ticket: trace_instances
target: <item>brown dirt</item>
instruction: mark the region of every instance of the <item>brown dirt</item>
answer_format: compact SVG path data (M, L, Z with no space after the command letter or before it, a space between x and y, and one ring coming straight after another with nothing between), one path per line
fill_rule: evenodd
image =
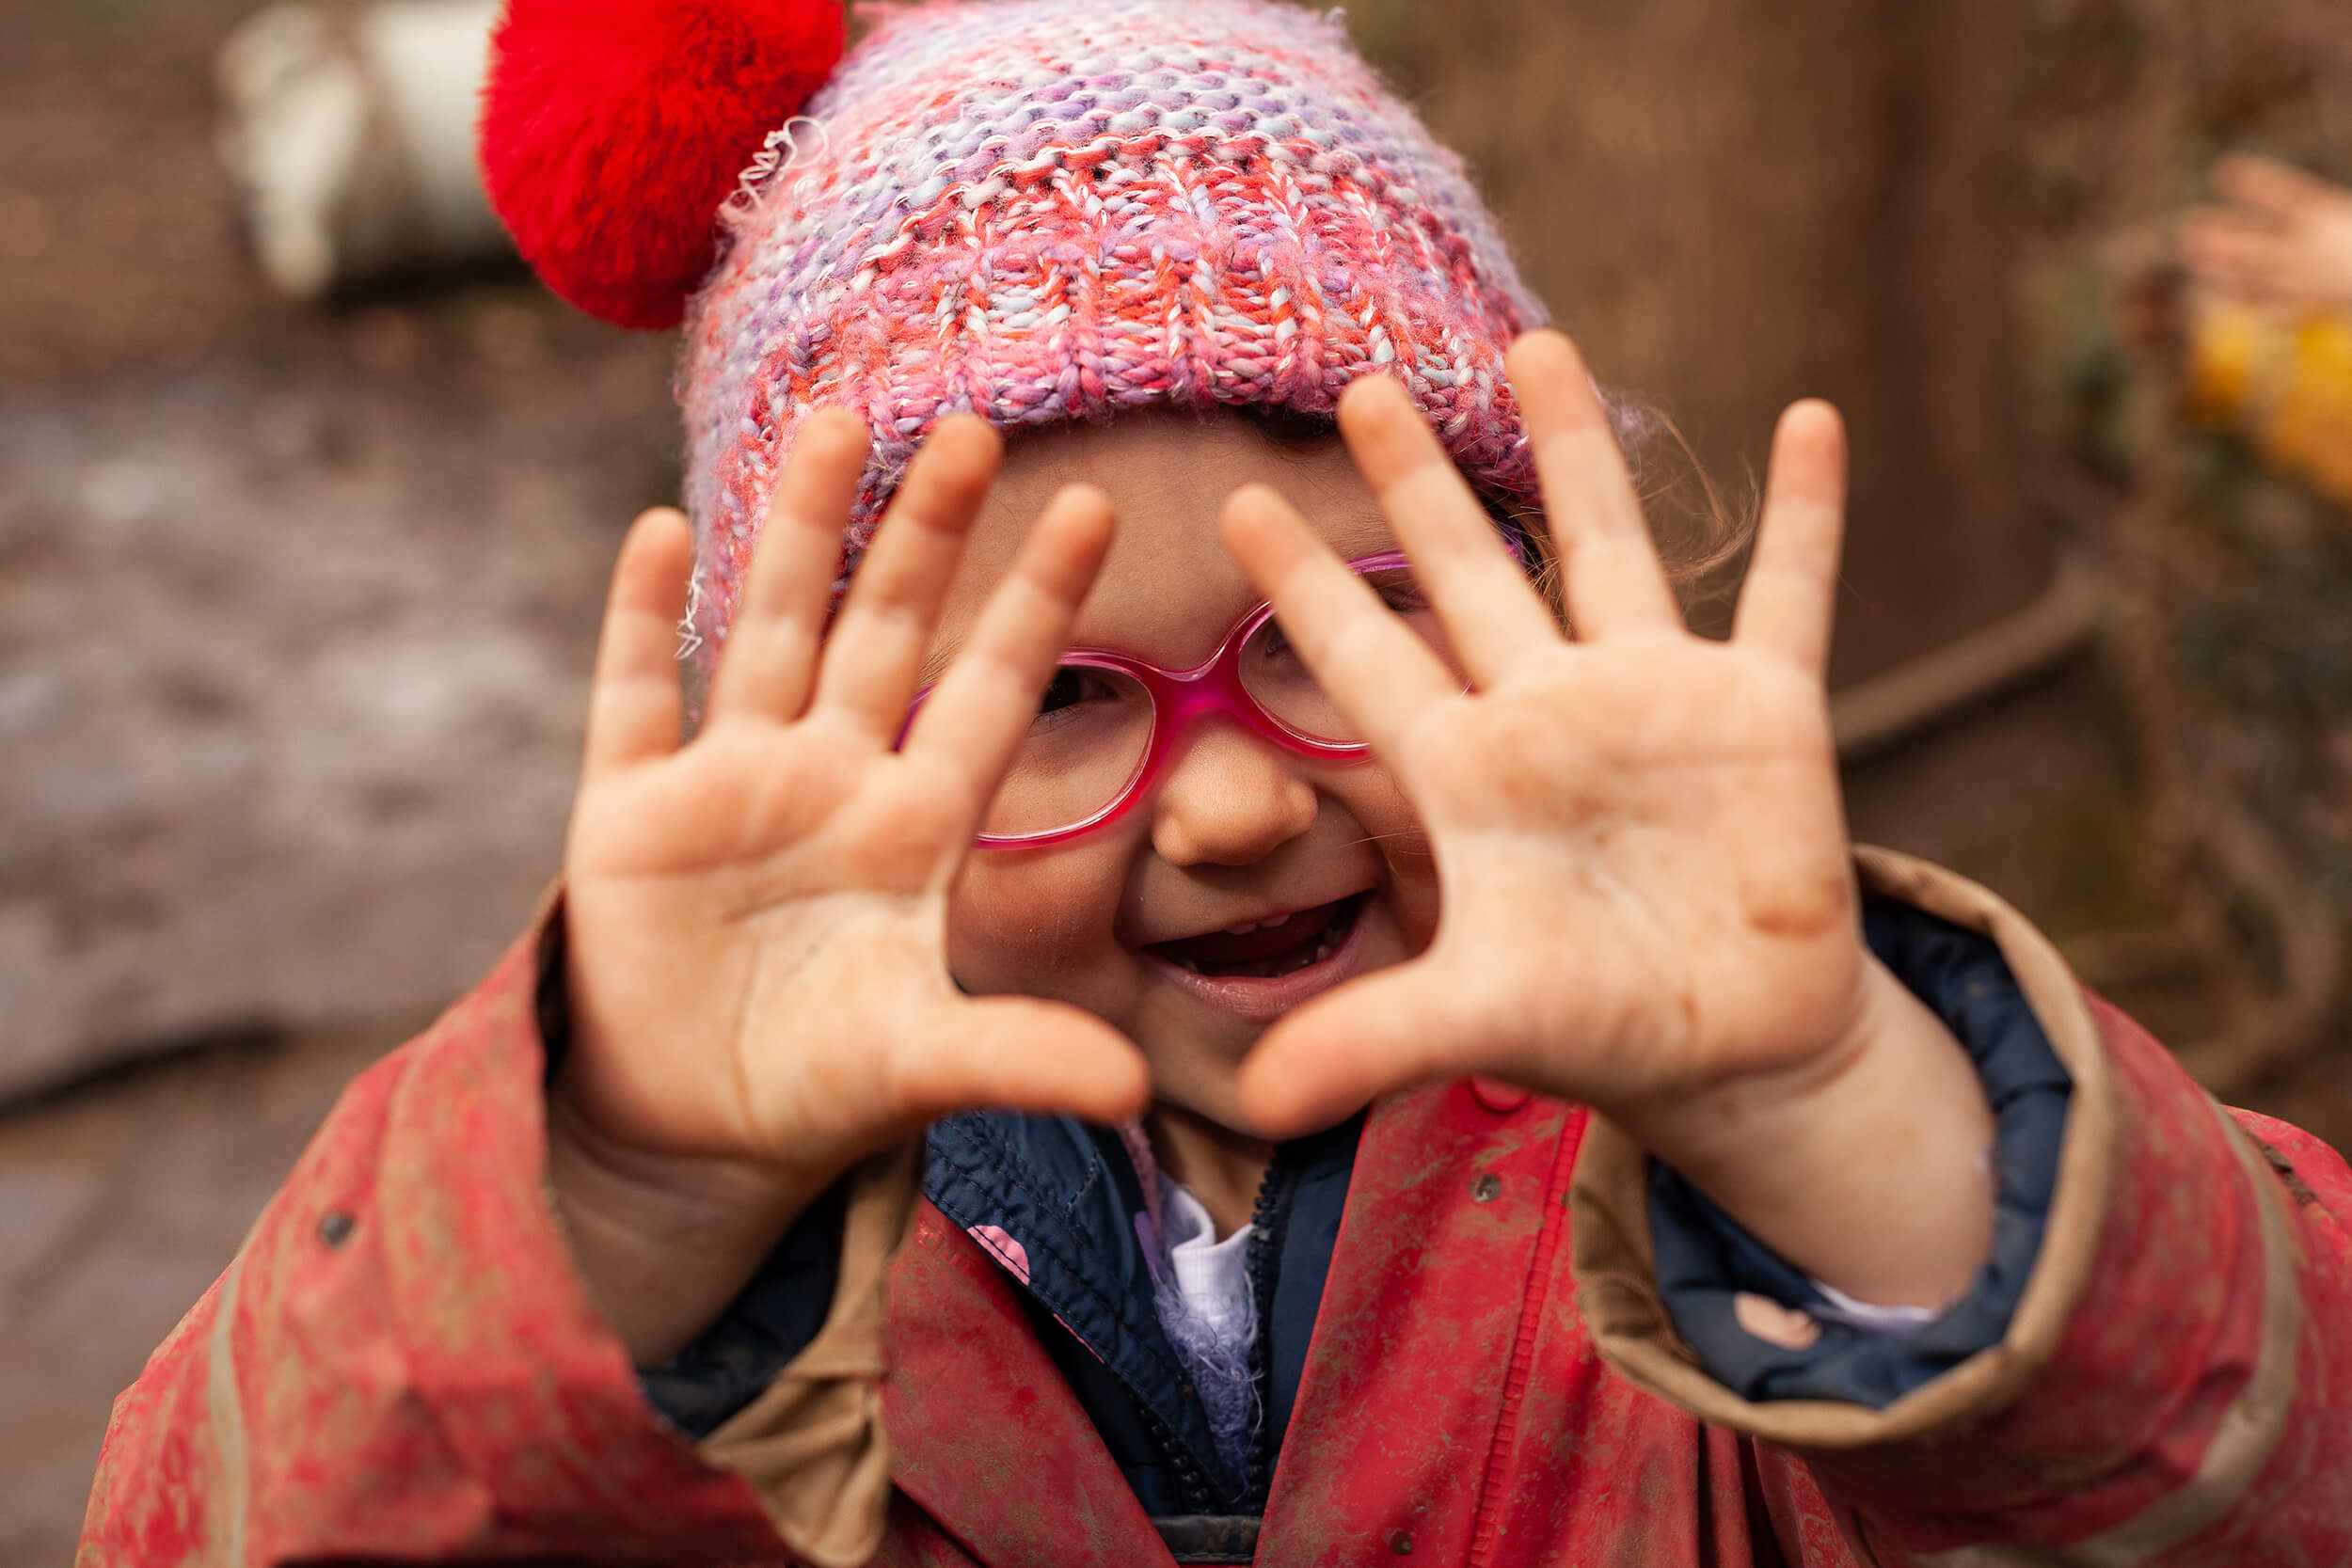
M0 13L0 1096L99 1073L0 1115L0 1564L67 1561L111 1400L225 1260L342 1084L488 966L552 870L573 777L584 673L605 571L628 516L675 490L667 341L613 333L561 311L515 273L311 310L269 296L247 267L209 150L210 51L250 0L72 0Z
M246 266L208 145L210 51L246 4L83 0L12 17L0 58L0 165L10 169L0 289L0 991L23 998L0 1027L0 1098L91 1066L227 1028L301 1028L401 1010L460 988L516 924L551 868L570 784L585 668L604 569L628 515L674 488L666 341L615 334L561 311L516 273L445 290L310 309L273 298Z

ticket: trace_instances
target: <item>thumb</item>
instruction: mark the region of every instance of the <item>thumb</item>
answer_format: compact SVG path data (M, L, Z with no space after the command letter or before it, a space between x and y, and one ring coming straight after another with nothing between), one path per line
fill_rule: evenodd
M967 1109L1000 1108L1033 1114L1064 1114L1102 1124L1139 1116L1149 1097L1149 1074L1142 1056L1125 1037L1095 1017L1071 1006L1023 996L960 1000L916 1034L920 1041L902 1061L898 1098L907 1116L920 1123Z
M1458 1048L1463 1023L1460 1003L1425 958L1352 981L1288 1015L1260 1040L1239 1070L1237 1092L1243 1114L1257 1132L1274 1138L1291 1137L1334 1122L1384 1092L1417 1081L1474 1070L1482 1064L1462 1060Z

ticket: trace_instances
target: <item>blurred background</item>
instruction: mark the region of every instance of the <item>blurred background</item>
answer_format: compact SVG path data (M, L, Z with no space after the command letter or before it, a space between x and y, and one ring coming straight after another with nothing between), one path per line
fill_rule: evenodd
M556 864L602 578L628 516L676 490L669 343L574 317L469 238L462 211L405 252L383 211L340 215L332 245L254 223L254 126L223 110L272 66L220 62L253 0L20 0L0 18L0 1565L67 1560L111 1399L222 1265L342 1083L462 990L515 935ZM2352 19L2339 0L1357 0L1350 25L1485 181L1534 282L1606 378L1663 410L1729 502L1751 497L1774 412L1800 394L1833 397L1853 426L1854 515L1836 672L1854 832L1984 879L2058 936L2088 978L2150 1022L2216 1090L2352 1145L2344 957L2352 868L2352 530L2341 502L2352 425L2352 306L2239 311L2184 279L2174 236L2220 152L2248 150L2352 179ZM298 164L351 130L330 107L283 132ZM431 209L373 143L337 165ZM361 9L324 7L305 24L342 49L364 32Z

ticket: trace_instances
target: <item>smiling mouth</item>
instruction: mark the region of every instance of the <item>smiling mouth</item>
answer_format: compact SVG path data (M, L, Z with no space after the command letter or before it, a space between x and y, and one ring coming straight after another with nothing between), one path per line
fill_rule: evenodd
M1192 974L1219 978L1277 978L1299 972L1326 959L1347 938L1370 895L1365 892L1329 904L1313 907L1251 928L1215 932L1152 945L1146 950Z

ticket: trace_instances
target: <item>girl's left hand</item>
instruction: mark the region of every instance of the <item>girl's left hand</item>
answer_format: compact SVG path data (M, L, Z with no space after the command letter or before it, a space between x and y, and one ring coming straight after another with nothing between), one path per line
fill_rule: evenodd
M1842 519L1845 448L1838 416L1820 402L1790 407L1776 433L1762 528L1727 643L1686 630L1603 409L1570 341L1545 331L1520 339L1508 360L1564 562L1571 639L1496 536L1494 526L1400 388L1385 377L1359 381L1342 404L1342 430L1445 626L1460 673L1448 669L1265 487L1238 491L1226 509L1224 535L1330 695L1361 727L1431 835L1443 900L1436 940L1418 958L1347 985L1284 1019L1244 1066L1240 1093L1254 1122L1277 1135L1318 1124L1391 1087L1419 1079L1483 1072L1591 1104L1639 1131L1730 1089L1818 1081L1863 1045L1888 978L1864 949L1823 683Z

